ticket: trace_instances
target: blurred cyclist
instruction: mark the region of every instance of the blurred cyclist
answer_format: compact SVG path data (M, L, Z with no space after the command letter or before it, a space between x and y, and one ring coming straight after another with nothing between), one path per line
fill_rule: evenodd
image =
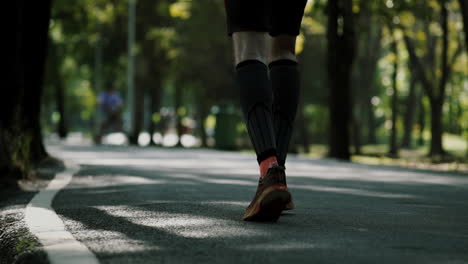
M118 92L114 88L110 87L100 94L98 98L99 124L99 128L95 140L96 143L99 144L104 133L112 131L122 131L122 100Z

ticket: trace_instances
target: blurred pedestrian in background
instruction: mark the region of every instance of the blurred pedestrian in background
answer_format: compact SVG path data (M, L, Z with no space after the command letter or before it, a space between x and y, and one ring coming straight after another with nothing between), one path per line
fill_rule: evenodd
M122 100L119 93L111 86L101 93L98 98L98 120L99 124L98 133L96 134L95 141L96 144L100 144L103 134L118 131L122 131L122 111L123 105Z

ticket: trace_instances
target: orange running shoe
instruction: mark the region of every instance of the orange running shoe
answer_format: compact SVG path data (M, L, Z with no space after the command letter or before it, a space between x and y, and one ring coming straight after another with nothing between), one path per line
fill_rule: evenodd
M285 209L287 204L291 202L291 196L285 184L285 172L283 166L274 166L276 167L269 168L265 176L259 180L257 191L252 201L248 207L242 220L249 221L257 221L262 222L269 221L273 222L277 220L281 214L281 212Z

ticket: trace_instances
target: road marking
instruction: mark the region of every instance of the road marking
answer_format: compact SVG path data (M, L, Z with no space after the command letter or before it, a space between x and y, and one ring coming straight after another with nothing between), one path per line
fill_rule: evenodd
M75 239L72 234L65 230L65 226L63 222L55 212L52 206L53 199L57 192L67 186L72 179L72 175L78 171L78 166L67 162L67 168L64 172L58 173L45 189L41 190L29 203L26 208L25 217L25 221L31 233L37 237L44 247L51 264L65 263L74 264L95 264L99 263L97 259L91 251L86 246Z

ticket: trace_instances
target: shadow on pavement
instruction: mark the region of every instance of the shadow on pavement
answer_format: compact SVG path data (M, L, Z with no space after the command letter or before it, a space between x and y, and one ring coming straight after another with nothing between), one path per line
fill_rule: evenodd
M352 263L373 262L377 260L382 263L436 263L467 260L468 237L467 186L458 184L457 178L442 180L436 175L419 175L420 179L410 180L379 172L386 181L359 167L345 170L351 177L341 177L339 168L327 171L326 166L307 173L292 170L288 182L296 203L297 209L280 218L277 224L261 224L240 221L245 208L255 192L256 180L248 170L232 169L225 174L216 168L204 171L202 167L188 168L156 168L121 165L83 165L71 184L55 198L53 206L63 219L71 233L93 250L102 262L152 262L185 263L189 262L214 263L264 262L273 263L289 262Z

